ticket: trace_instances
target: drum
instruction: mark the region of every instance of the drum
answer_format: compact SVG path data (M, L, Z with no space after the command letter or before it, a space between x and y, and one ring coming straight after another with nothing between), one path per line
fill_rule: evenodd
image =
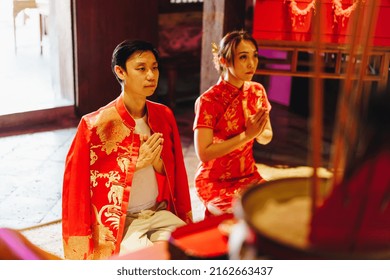
M245 238L241 238L241 251L237 252L237 244L229 244L231 258L252 259L254 258L259 259L390 259L390 252L372 252L356 253L325 251L313 247L309 240L311 215L312 210L311 205L312 201L311 196L311 178L285 178L280 180L271 181L257 185L246 190L243 194L235 210L236 219L243 220L246 226L246 231L242 227L236 230L242 234L246 234ZM330 190L330 180L322 178L320 181L320 191L322 195L326 195ZM233 231L231 238L238 234ZM234 252L231 251L236 248Z

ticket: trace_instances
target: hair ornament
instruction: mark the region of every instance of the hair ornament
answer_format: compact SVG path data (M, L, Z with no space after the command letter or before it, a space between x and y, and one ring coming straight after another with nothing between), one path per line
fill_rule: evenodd
M214 54L218 54L219 50L219 48L216 43L213 42L211 45L212 45L212 53Z
M220 66L219 59L218 55L219 57L219 48L217 44L213 42L211 45L212 45L213 62L215 67L219 72L220 70Z

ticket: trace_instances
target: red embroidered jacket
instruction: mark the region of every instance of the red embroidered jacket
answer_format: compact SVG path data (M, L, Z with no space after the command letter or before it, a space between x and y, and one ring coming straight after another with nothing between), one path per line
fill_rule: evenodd
M129 199L131 185L140 146L140 140L139 135L134 133L135 121L126 110L122 95L115 100L96 111L86 115L81 119L74 139L67 156L64 176L63 189L62 221L64 250L65 258L72 259L105 259L119 252ZM168 205L168 209L187 222L192 222L191 205L187 175L184 163L181 144L178 129L173 113L168 107L147 100L148 122L152 132L159 132L163 134L164 142L161 156L165 167L166 176L156 173L159 191L157 202L166 201Z

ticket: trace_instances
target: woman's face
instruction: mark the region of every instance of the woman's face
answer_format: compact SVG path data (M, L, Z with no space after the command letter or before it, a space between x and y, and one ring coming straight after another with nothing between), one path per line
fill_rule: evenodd
M154 92L157 87L159 77L159 73L158 64L156 59L154 55L151 51L146 51L140 52L141 51L133 53L126 62L126 71L122 71L122 77L119 77L122 79L125 92L129 93L133 96L138 95L145 97L151 96Z
M243 40L237 45L233 59L234 63L227 63L227 76L228 74L227 80L232 84L241 87L244 81L250 81L253 77L257 68L258 64L258 51L255 47L253 43L250 41Z

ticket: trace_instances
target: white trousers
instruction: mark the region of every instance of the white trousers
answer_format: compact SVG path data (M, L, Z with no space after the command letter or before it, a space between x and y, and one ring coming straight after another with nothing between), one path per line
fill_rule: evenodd
M160 210L156 211L150 210L143 210L138 214L134 215L130 215L126 217L125 233L121 243L119 255L123 255L152 245L155 241L168 241L173 230L178 227L186 224L185 222L168 210Z

